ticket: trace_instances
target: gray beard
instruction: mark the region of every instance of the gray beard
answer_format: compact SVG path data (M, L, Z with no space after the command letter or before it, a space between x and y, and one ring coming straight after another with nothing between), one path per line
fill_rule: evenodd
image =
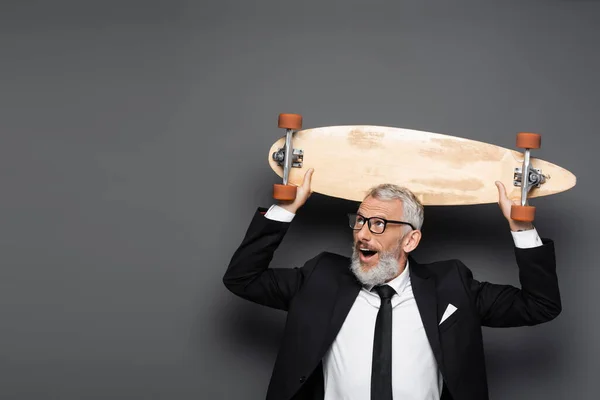
M373 286L380 285L394 278L398 273L399 268L398 259L400 248L399 244L392 252L379 253L379 263L368 270L364 271L361 264L358 251L355 244L354 246L351 261L351 270L358 280L364 285L371 285Z

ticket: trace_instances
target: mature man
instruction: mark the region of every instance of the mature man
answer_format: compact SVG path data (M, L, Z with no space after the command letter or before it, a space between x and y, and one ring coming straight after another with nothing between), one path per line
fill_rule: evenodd
M554 244L549 238L541 240L532 224L510 220L511 202L502 183L497 182L500 209L508 221L515 244L514 249L522 288L476 281L467 267L457 259L419 265L410 254L420 243L424 208L410 190L386 183L371 189L354 214L349 215L349 224L353 231L353 251L351 259L324 251L298 268L269 268L274 252L283 239L295 214L309 198L313 170L308 170L295 201L272 206L269 210L258 208L240 246L233 256L223 279L225 285L234 294L259 304L288 311L286 325L266 397L270 400L305 399L380 399L427 400L432 399L477 400L488 399L488 392L481 326L506 327L533 325L552 320L561 312L561 303L555 267Z

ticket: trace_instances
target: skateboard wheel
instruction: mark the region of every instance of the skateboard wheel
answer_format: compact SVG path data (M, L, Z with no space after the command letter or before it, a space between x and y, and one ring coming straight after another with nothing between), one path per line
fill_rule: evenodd
M536 133L528 133L522 132L517 134L517 147L527 149L537 149L541 147L541 135Z
M535 212L535 206L527 206L513 205L511 208L511 219L518 221L531 222L534 220Z
M277 200L284 201L291 201L295 200L297 191L297 186L278 184L274 184L273 193L273 198Z
M302 129L302 116L298 114L279 114L278 124L279 128L298 130Z

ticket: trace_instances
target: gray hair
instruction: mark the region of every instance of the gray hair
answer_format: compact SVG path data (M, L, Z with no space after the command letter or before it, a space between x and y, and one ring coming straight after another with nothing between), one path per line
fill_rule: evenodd
M412 224L416 230L420 230L423 224L424 216L424 208L422 204L410 189L393 184L381 184L370 189L365 197L372 197L381 200L387 201L394 200L398 200L402 201L403 209L403 220Z

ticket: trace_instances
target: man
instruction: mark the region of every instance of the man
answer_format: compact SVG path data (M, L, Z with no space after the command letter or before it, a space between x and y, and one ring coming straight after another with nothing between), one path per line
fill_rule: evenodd
M552 320L561 312L561 303L555 267L554 245L550 239L540 239L533 225L509 219L512 201L508 199L504 186L498 181L499 205L508 222L515 244L515 254L522 288L476 281L467 267L457 259L419 265L410 254L419 245L424 208L409 190L393 185L380 185L369 192L355 214L349 215L349 224L353 231L353 253L351 258L325 252L309 260L300 268L268 268L274 252L283 239L293 217L311 195L312 168L306 174L294 201L272 206L269 210L258 208L240 246L234 254L223 279L225 286L236 295L259 304L288 311L286 326L267 393L267 400L310 399L380 399L427 400L431 399L476 400L488 399L488 392L481 326L506 327L533 325Z

